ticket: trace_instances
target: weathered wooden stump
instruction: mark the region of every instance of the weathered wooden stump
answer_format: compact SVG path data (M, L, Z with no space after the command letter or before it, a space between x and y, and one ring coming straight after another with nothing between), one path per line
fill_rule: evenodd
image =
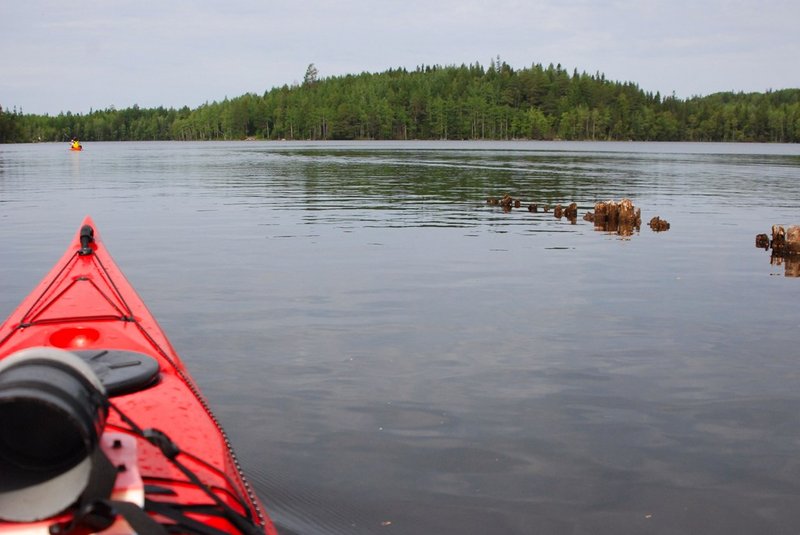
M773 251L779 254L783 254L785 246L785 231L783 227L778 225L772 225L772 232L771 247Z
M621 235L628 235L632 234L634 229L639 230L641 223L641 210L635 207L631 201L625 198L618 202L613 201L599 202L595 204L594 219L595 227L600 230L609 231L614 231Z
M780 225L773 225L771 241L766 234L760 234L756 236L755 244L757 248L772 249L771 254L770 261L771 265L784 266L784 273L786 277L800 277L800 226L794 225L790 226L785 229Z
M669 230L670 224L666 220L662 220L659 216L655 216L650 220L649 225L653 231L658 232Z
M538 205L534 203L528 205L528 211L535 213L539 212L538 211Z
M560 204L555 205L553 213L554 217L560 219L565 216L570 222L574 224L577 218L577 204L573 202L566 207L564 207Z
M490 205L501 206L505 212L511 211L512 207L517 208L521 207L521 201L518 199L516 199L509 194L505 194L502 198L499 199L495 197L487 197L486 203Z
M790 226L786 229L785 240L786 248L789 253L794 254L800 254L800 226Z
M793 225L785 229L779 225L773 225L772 230L772 239L770 245L774 254L779 256L794 255L800 254L800 226Z

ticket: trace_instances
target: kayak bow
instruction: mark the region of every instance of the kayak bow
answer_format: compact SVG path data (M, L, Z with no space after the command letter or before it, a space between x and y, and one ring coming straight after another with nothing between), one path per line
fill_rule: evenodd
M109 533L196 533L202 535L225 533L278 534L243 474L226 435L191 376L152 315L111 258L88 216L64 255L41 282L0 327L0 533L24 529L31 533L80 534L112 529Z

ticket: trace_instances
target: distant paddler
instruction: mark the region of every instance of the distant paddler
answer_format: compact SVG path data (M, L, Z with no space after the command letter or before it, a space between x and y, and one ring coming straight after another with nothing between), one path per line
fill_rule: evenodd
M81 145L79 140L75 137L73 137L71 141L71 145L70 149L74 151L81 151L82 149L82 145Z

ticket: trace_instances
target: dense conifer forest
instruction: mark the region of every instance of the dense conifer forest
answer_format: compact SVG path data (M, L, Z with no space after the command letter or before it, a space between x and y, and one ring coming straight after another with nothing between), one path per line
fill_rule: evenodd
M701 141L800 142L800 89L786 89L757 93L720 93L683 99L643 91L636 83L608 81L603 74L570 73L560 66L535 64L517 71L498 59L486 67L479 64L455 66L423 66L411 71L397 68L383 72L320 78L314 64L310 64L301 83L272 89L260 95L250 93L190 109L138 108L94 110L86 114L35 115L0 108L0 142L65 141L74 136L86 141L287 139L296 140L456 140L477 139Z

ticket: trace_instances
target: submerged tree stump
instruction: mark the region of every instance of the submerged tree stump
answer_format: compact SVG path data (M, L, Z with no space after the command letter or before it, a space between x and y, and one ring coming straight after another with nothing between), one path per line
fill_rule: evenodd
M784 230L784 226L777 225L773 225L772 230L772 239L770 245L774 255L782 256L791 255L796 255L800 254L800 226L793 225Z
M639 230L641 225L641 210L635 207L630 199L625 198L618 202L613 201L599 202L595 204L594 219L595 228L599 230L615 232L621 235L628 235L632 234L634 230Z
M785 240L787 249L792 253L800 253L800 226L791 226L787 228Z
M576 221L577 217L577 204L573 202L568 205L567 207L563 207L561 204L557 204L554 208L553 216L559 219L566 217L573 225Z
M778 266L784 266L786 277L800 277L800 226L794 225L790 226L785 229L780 225L773 225L771 239L765 234L760 234L756 236L755 244L757 248L762 248L767 250L771 247L770 264Z
M505 194L500 200L495 197L487 197L486 203L490 205L498 205L502 207L505 212L510 211L512 207L517 208L521 207L521 201L518 199L516 199L509 194Z
M650 220L649 225L653 231L658 232L669 230L670 224L666 220L662 220L659 216L655 216Z

